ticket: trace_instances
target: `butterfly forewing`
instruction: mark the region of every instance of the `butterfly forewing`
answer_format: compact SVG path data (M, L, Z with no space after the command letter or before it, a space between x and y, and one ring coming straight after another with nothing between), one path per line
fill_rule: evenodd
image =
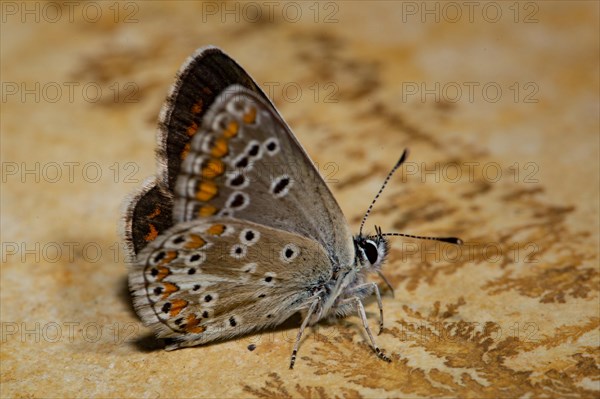
M161 111L159 126L159 145L158 154L159 160L166 168L162 169L161 178L167 183L169 190L173 190L181 166L181 162L189 150L191 140L197 133L207 113L218 96L229 86L235 84L242 86L268 101L265 95L254 81L237 63L218 48L207 47L197 51L182 65L169 95Z
M242 219L298 234L318 241L325 249L335 264L348 265L353 261L352 237L342 212L320 175L304 151L271 105L252 92L240 86L232 86L219 96L205 118L200 133L193 139L175 187L175 201L174 218L178 221L187 221L215 215Z
M249 222L229 218L211 217L203 220L179 223L151 243L139 254L137 262L130 267L130 284L136 310L146 324L158 331L159 337L172 339L169 350L239 335L265 327L280 324L298 310L304 308L315 287L331 278L332 269L327 254L320 244L296 234Z
M159 171L155 181L147 183L133 198L128 205L124 220L125 230L125 239L131 256L138 253L146 245L173 224L171 213L172 207L172 196L177 177L180 173L181 164L189 150L191 141L198 131L206 114L219 94L230 85L237 84L242 86L268 101L265 95L255 82L234 60L217 48L210 46L196 50L181 67L160 114L157 155ZM157 216L155 212L157 207L161 208L162 213Z

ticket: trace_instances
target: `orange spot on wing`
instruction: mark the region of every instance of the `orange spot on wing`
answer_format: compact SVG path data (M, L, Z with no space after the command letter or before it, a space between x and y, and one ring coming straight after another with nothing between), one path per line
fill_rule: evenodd
M227 138L235 137L238 133L238 129L239 127L237 122L235 121L231 121L228 125L226 130L223 133L224 137Z
M207 233L211 235L218 236L219 236L223 233L225 229L225 225L221 224L216 224L211 226L207 229Z
M162 260L161 259L160 265L163 265L170 262L177 257L177 252L175 251L167 251L166 254Z
M166 267L162 266L158 266L156 269L158 270L158 274L156 276L156 281L161 281L170 274L170 270Z
M207 180L208 181L203 181L199 183L198 189L196 193L196 198L200 201L205 202L210 200L215 197L218 193L218 187L213 181Z
M225 168L224 164L221 160L217 159L211 159L206 162L201 171L201 174L203 178L211 179L216 177L224 173Z
M156 207L154 211L146 217L150 219L157 217L156 216L160 215L161 211L160 208Z
M179 287L173 283L165 282L163 287L163 291L162 298L164 300L168 298L171 294L179 290Z
M195 314L191 314L187 316L186 321L186 325L185 329L187 332L194 333L201 333L205 331L207 327L201 326L199 326L201 320L197 318Z
M250 124L250 123L254 123L256 119L256 110L253 106L243 117L244 122Z
M196 133L198 129L198 125L194 122L189 126L186 131L187 135L191 137L192 136Z
M180 155L181 160L184 161L187 156L191 148L191 144L189 143L187 143L182 151Z
M174 317L178 315L188 304L188 302L182 299L176 299L171 302L171 307L169 313L171 317Z
M195 234L190 234L189 237L190 241L185 244L185 248L188 249L195 249L203 247L206 243L206 241L199 236Z
M201 112L203 108L203 101L204 100L200 99L192 106L191 111L192 113L197 114Z
M211 205L205 205L201 207L198 212L198 216L203 217L211 216L217 212L217 208Z
M214 143L212 148L211 149L211 155L216 158L220 158L228 154L229 151L228 147L228 143L226 139L222 138L217 138Z
M154 225L150 223L151 224L148 224L149 231L147 235L144 236L144 240L148 242L152 241L157 238L158 234L158 232Z

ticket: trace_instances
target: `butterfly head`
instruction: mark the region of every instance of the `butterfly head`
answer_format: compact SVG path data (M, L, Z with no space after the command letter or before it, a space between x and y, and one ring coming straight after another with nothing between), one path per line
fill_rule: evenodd
M384 262L388 252L388 242L380 228L375 225L376 235L363 235L363 228L375 203L385 188L390 179L395 172L404 162L408 155L408 150L405 150L397 162L387 176L379 191L373 199L364 216L361 223L358 235L354 237L354 241L357 260L361 267L364 267L368 270L372 270L380 273L381 267Z
M358 235L354 237L354 242L358 261L361 266L366 268L371 271L375 271L380 274L389 287L392 288L380 271L388 252L388 242L386 237L393 236L398 236L439 241L459 245L463 242L459 238L453 237L428 237L399 233L383 233L379 227L375 226L376 231L376 235L363 235L362 231L373 207L389 181L395 172L405 161L408 155L408 150L404 150L400 158L387 176L379 191L373 199L364 216L361 223Z
M380 229L376 227L376 235L364 235L360 234L354 237L354 242L356 250L356 256L360 265L368 270L379 271L381 268L387 256L389 247L388 241L382 234Z

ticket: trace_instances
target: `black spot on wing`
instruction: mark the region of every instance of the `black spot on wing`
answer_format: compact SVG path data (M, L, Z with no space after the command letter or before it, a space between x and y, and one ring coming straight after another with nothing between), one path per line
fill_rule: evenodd
M290 179L286 177L282 178L274 185L273 192L275 194L279 194L289 185L290 181Z

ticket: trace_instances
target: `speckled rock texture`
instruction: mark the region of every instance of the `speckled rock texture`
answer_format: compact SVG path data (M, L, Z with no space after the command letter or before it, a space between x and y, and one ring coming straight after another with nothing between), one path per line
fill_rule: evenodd
M18 398L77 397L259 397L263 398L412 397L596 397L600 396L599 235L599 6L597 2L307 2L303 3L150 2L2 2L1 34L1 291L1 396ZM460 236L466 242L461 248L410 239L394 238L384 273L396 291L394 297L381 281L386 327L377 340L393 360L389 364L377 359L368 344L358 316L306 330L295 370L287 370L299 317L278 329L206 346L166 352L133 311L127 285L125 255L117 228L124 198L155 172L155 135L158 113L180 64L198 47L214 43L236 59L265 89L325 177L354 231L386 174L404 148L411 148L408 163L393 179L375 209L367 227L415 234ZM371 299L366 306L372 328L377 327L377 303Z

